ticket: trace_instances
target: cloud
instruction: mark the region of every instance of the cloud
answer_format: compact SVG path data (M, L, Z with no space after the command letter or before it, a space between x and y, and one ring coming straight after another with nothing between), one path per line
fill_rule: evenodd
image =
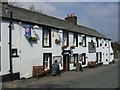
M25 1L21 0L17 0L17 1L22 2L119 2L119 0L23 0ZM13 0L8 0L11 1Z
M21 2L19 3L23 6L22 7L27 9L31 6L34 5L35 9L41 11L43 13L48 14L52 14L56 12L57 11L55 7L49 3L45 2L39 2L41 3L33 2Z
M102 17L103 18L104 17L113 16L117 14L117 4L110 3L108 4L102 5L104 4L97 3L93 3L95 4L92 3L90 4L88 4L85 8L85 10L84 8L85 13L95 17Z

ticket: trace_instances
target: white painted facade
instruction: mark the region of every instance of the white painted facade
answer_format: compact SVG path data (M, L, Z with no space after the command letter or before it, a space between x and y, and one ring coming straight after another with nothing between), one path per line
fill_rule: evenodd
M53 59L54 56L60 56L62 57L62 61L60 65L60 70L63 70L63 58L61 46L62 46L63 37L63 33L58 33L59 30L53 29L51 27L51 47L49 48L43 48L42 45L42 39L43 35L42 33L43 31L42 26L38 26L40 27L37 29L32 29L32 35L37 35L37 43L31 42L28 41L24 35L25 34L25 30L24 26L30 23L27 23L21 22L21 25L19 21L15 21L13 22L12 39L12 48L16 48L18 52L19 57L15 58L12 58L13 73L20 72L20 78L24 77L27 78L32 77L32 72L33 66L43 66L43 53L52 53L52 63L54 62ZM82 65L82 67L86 67L88 62L91 61L96 61L96 53L97 52L99 53L101 52L102 54L102 58L100 63L100 57L98 53L98 63L109 64L114 58L113 54L110 54L114 52L113 51L111 46L111 42L110 40L106 40L102 38L103 39L99 38L98 37L99 47L96 46L96 50L97 51L94 53L89 53L88 46L88 42L91 42L91 40L96 44L96 37L87 36L86 34L86 47L82 47L84 46L78 44L78 47L75 47L75 49L72 49L72 54L70 56L73 54L79 54L77 55L84 53L86 54L86 64L84 65ZM9 56L9 48L8 44L9 40L9 31L8 24L9 26L9 21L2 19L1 26L1 40L0 44L1 48L1 63L2 63L0 75L5 75L10 73L9 71L10 67ZM69 32L69 47L66 47L68 48L64 50L70 50L70 46L72 46L73 42L73 32ZM55 41L55 39L59 38L60 35L61 40L60 44L56 44ZM82 42L82 34L78 34L78 42ZM69 65L69 69L71 70L75 69L75 68L72 62ZM102 46L99 45L102 44ZM107 46L104 45L107 44ZM54 36L53 34L54 31Z

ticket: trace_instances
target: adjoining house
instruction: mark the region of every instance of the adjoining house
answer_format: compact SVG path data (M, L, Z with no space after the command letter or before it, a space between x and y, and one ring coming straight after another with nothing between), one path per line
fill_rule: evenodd
M1 25L0 46L1 58L1 62L0 75L5 79L11 75L10 72L12 69L12 74L14 78L28 78L32 77L33 72L33 66L43 66L45 70L50 69L55 60L59 63L60 69L61 70L65 71L74 70L76 66L76 61L77 63L81 57L82 59L82 67L86 67L88 64L88 62L96 62L96 64L108 64L113 61L113 51L111 45L111 39L108 38L99 32L93 29L83 26L77 24L77 18L78 17L73 14L67 15L67 16L64 21L55 17L54 17L39 13L31 11L18 7L8 5L3 3L1 7L2 7L0 15L2 18ZM10 24L10 14L9 16L7 12L6 14L6 9L9 9L9 11L12 11L12 25L11 32L12 38L11 43L12 47L12 51L11 51L9 46L10 32L10 28L8 27ZM9 60L12 56L12 60L11 61ZM10 51L12 55L10 56Z

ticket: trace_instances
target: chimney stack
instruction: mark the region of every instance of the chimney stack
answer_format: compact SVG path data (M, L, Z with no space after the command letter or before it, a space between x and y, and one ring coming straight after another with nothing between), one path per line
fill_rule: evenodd
M76 17L74 13L72 14L68 14L66 18L65 19L65 20L74 24L77 25L77 15Z
M8 0L0 0L0 2L2 2L4 4L8 4Z

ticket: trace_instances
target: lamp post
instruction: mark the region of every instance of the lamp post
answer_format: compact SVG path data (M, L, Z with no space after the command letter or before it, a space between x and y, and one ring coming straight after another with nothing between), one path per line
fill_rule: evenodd
M6 13L9 13L10 15L10 22L8 28L9 26L9 44L8 42L9 46L9 54L10 64L10 68L9 72L10 72L11 79L13 82L13 76L12 78L13 73L12 66L12 15L13 17L12 11L8 11L8 9L6 9Z

